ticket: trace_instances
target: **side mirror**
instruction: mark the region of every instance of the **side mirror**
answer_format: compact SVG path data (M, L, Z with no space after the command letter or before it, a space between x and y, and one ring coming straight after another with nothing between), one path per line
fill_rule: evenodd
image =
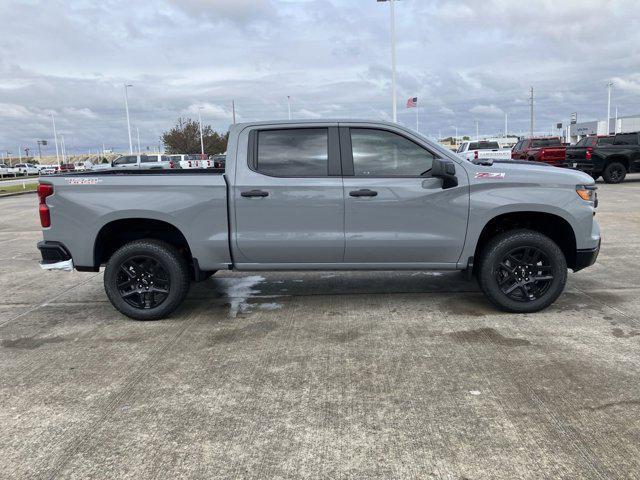
M446 159L434 159L432 166L431 173L432 177L443 179L442 188L445 189L451 188L458 185L458 181L455 174L456 172L455 164L452 160Z

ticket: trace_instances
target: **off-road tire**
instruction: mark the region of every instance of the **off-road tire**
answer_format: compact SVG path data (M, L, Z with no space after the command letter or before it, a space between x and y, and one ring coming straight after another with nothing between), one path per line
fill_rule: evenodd
M611 184L617 184L623 182L625 178L627 173L626 168L621 162L615 162L615 161L608 164L605 168L602 174L603 179L606 183Z

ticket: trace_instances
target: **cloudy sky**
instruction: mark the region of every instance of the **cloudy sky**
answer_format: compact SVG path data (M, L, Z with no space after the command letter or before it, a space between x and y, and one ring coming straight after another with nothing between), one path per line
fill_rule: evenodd
M0 149L15 152L19 145L35 146L35 139L52 139L50 113L54 112L59 132L64 134L69 151L97 150L103 144L121 151L128 146L122 84L134 84L129 93L134 144L137 127L144 147L158 145L160 135L181 116L197 117L198 106L202 106L203 121L224 132L231 121L231 101L235 98L238 121L287 117L286 96L290 94L294 118L352 118L391 119L390 81L389 5L371 0L162 0L154 1L92 0L0 0ZM419 96L421 133L451 135L456 125L460 134L475 134L475 121L479 122L481 135L502 133L507 112L510 132L525 132L529 129L528 87L536 88L536 131L549 132L555 122L566 122L571 112L578 112L579 120L603 119L606 114L606 83L614 81L612 105L623 115L640 114L640 6L637 0L401 0L396 3L399 122L415 126L415 111L403 108L408 96Z

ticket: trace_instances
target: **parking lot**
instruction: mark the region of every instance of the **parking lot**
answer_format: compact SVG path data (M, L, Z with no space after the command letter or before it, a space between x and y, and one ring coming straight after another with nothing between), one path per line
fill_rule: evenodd
M0 454L3 478L367 478L513 479L518 478L638 478L640 461L640 175L632 175L621 185L598 183L603 246L596 266L570 276L566 293L547 311L530 315L502 314L490 306L475 285L458 273L411 272L219 273L214 278L192 286L188 299L170 320L137 323L118 314L105 299L101 274L40 271L36 243L41 237L34 194L0 199Z

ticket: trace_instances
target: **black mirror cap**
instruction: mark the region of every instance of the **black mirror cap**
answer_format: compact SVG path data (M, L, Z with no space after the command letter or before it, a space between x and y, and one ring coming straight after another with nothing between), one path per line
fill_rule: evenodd
M452 160L444 159L434 159L431 171L431 175L436 178L441 178L443 181L442 188L445 189L454 187L458 185L458 181L456 175L455 176L456 171L455 164Z

